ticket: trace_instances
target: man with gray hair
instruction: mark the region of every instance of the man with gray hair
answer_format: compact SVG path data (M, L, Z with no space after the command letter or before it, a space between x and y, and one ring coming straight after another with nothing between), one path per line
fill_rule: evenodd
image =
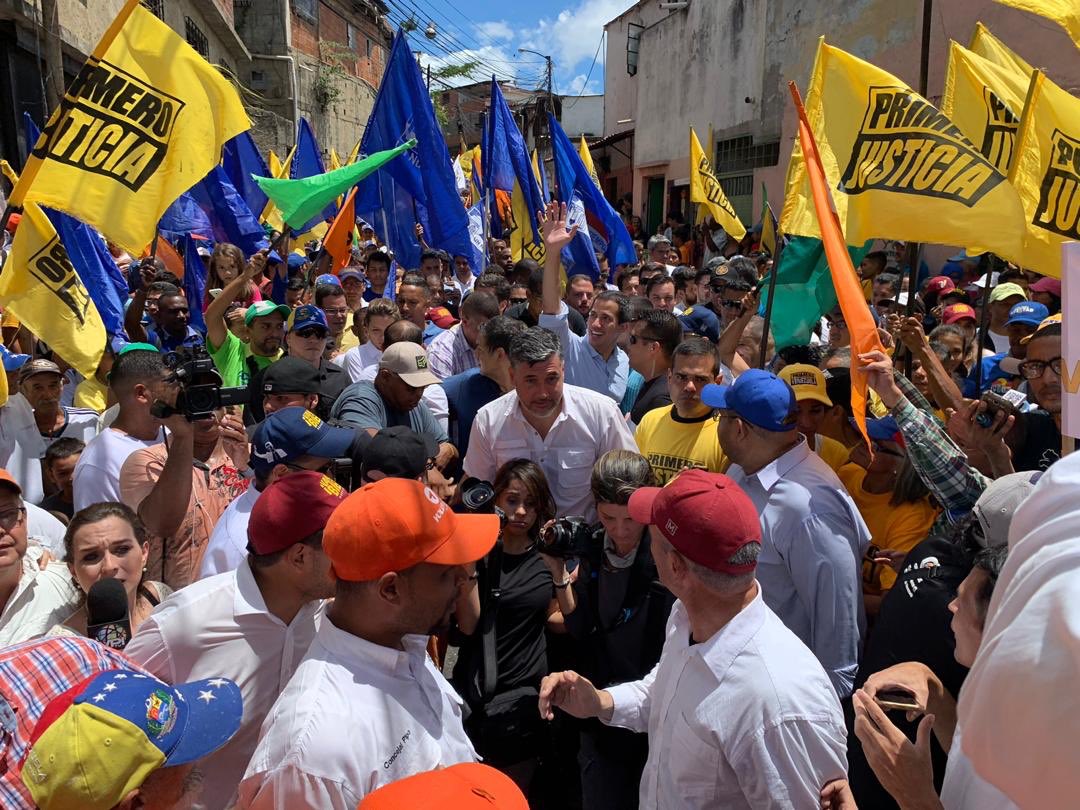
M575 671L547 675L540 686L540 715L552 720L554 706L578 718L597 717L606 724L649 733L649 753L639 789L640 807L724 808L817 808L820 788L846 772L846 734L841 706L819 661L765 604L755 574L763 534L754 504L733 480L721 474L689 469L663 488L638 488L628 499L629 515L636 522L649 525L651 546L660 580L678 599L668 620L666 639L659 663L644 679L599 690Z
M606 395L564 383L563 350L555 334L541 327L531 327L513 338L510 344L510 377L514 389L480 409L473 423L463 467L465 475L492 481L497 470L508 461L527 458L539 465L545 472L559 515L582 515L590 521L596 521L596 510L589 485L593 465L606 451L617 449L637 451L635 442L617 405Z
M674 269L668 262L671 246L671 242L669 238L661 234L656 234L649 238L647 245L649 260L658 264L664 265L667 275L670 276Z

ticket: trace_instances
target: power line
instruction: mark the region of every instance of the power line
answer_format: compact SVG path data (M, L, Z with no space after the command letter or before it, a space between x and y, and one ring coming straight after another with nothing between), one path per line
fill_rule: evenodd
M602 31L599 43L581 89L575 98L565 106L568 108L574 106L584 93L590 79L592 71L595 66L598 56L605 40L606 31Z

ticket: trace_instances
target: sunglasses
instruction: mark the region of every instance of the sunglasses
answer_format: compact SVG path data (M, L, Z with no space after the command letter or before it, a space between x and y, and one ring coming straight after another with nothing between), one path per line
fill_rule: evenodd
M303 339L318 338L326 338L326 331L316 327L309 327L299 330L295 333L298 337Z
M730 309L739 309L742 307L742 303L741 299L735 300L731 300L723 299L718 302L720 306Z
M655 338L650 336L644 335L635 335L631 334L629 339L630 343L635 345L639 343L652 342L660 342Z

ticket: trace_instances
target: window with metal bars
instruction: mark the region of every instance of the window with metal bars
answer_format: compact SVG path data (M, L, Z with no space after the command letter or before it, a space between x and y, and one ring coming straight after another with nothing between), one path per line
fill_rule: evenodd
M185 39L200 55L209 60L209 49L207 37L193 20L189 17L185 16Z
M152 13L160 19L164 20L165 16L165 4L164 0L142 0L142 4Z
M746 135L717 142L714 169L717 175L748 171L757 168L776 166L779 159L779 140L758 144L754 144L752 136Z
M317 21L317 0L292 0L292 6L295 13L308 21L313 23Z

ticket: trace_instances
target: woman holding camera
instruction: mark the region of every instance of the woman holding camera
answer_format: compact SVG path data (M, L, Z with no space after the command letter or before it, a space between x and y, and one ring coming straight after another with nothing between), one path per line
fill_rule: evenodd
M627 506L630 495L640 487L655 486L651 465L642 455L624 450L613 450L602 455L592 470L591 487L600 520L589 553L579 559L577 568L568 576L566 560L542 554L554 581L555 589L565 628L577 642L578 671L601 689L616 683L635 681L649 673L658 661L664 640L666 623L675 598L660 583L651 552L647 527L630 519ZM579 755L583 809L592 810L636 807L641 774L648 755L648 736L604 725L595 719L582 724Z
M548 673L545 630L549 626L561 627L562 621L553 592L552 577L536 550L541 526L554 516L555 506L542 469L534 463L521 459L508 462L499 469L493 483L496 505L506 517L500 541L489 555L477 564L477 571L459 598L455 612L457 627L450 642L461 647L451 680L472 711L465 724L468 735L485 761L509 775L526 795L548 734L537 710L539 681Z

